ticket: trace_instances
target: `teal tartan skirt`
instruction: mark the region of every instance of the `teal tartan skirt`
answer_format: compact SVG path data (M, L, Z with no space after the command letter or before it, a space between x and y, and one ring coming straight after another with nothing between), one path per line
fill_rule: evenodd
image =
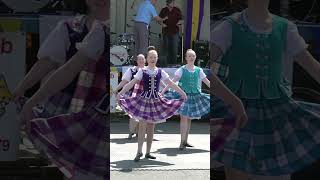
M276 176L280 175L289 174L302 169L320 158L320 105L306 102L296 101L289 97L283 97L276 99L267 99L255 100L241 99L244 105L248 116L248 122L244 128L238 129L235 128L234 117L229 107L224 104L219 98L212 97L211 116L216 119L211 119L211 159L222 163L227 167L229 167L244 171L251 174ZM224 120L219 120L216 118L224 118Z
M188 117L188 118L193 119L202 119L200 118L210 113L210 95L205 93L195 93L193 94L187 94L187 101L185 102L184 103L177 112L177 114ZM164 94L165 98L170 99L179 99L181 98L179 94L177 92L171 91L169 91Z

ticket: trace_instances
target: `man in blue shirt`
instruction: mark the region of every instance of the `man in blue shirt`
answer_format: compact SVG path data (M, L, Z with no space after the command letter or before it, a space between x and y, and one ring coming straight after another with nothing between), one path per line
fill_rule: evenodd
M157 0L144 0L141 4L140 2L138 9L137 14L134 20L135 20L134 30L135 32L135 45L136 55L141 54L145 54L147 53L148 41L149 34L148 29L150 22L154 19L159 23L162 25L164 20L167 18L163 19L159 17L156 11L155 6L157 2Z

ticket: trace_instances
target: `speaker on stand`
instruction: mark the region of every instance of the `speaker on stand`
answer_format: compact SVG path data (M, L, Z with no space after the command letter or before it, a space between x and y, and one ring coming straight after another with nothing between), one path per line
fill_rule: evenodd
M209 42L207 41L194 41L193 44L193 49L196 53L197 58L196 62L197 66L204 68L209 67L210 52L209 51Z

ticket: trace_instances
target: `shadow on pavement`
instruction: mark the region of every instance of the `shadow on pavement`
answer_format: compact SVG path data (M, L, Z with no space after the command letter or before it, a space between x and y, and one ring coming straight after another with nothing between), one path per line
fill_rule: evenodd
M168 120L168 121L164 123L156 124L155 129L155 136L158 134L180 134L180 121L172 121ZM205 134L209 135L210 133L210 123L206 121L198 120L193 120L191 125L190 134ZM111 122L110 125L111 134L126 134L129 132L128 127L128 119L127 121L115 122Z
M123 138L112 138L110 139L110 143L123 144L132 143L136 143L138 142L138 138L136 137L131 138L133 139ZM152 140L154 141L158 141L160 140L154 139ZM145 141L146 143L146 138Z
M142 159L138 162L134 162L133 160L125 160L112 162L110 163L110 167L113 168L120 170L122 172L130 172L136 170L134 169L152 168L158 167L171 166L175 164L173 164L159 161L144 159Z
M203 153L207 153L211 151L201 149L189 148L183 150L179 150L178 146L177 148L163 148L159 149L156 151L154 152L157 153L162 154L166 154L168 156L175 156L183 154L188 154Z

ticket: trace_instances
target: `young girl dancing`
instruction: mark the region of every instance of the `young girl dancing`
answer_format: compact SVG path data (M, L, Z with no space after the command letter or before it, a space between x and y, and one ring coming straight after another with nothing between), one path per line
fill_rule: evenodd
M228 88L240 98L243 103L248 114L248 122L243 129L236 129L226 138L226 142L220 150L212 153L212 160L217 160L225 165L227 180L261 179L290 179L290 174L307 166L320 158L320 105L296 101L291 98L290 84L286 80L285 71L292 68L293 63L283 57L291 57L307 71L320 84L320 64L310 54L306 49L306 44L299 34L295 25L284 18L271 14L268 9L269 0L248 0L248 8L227 18L217 27L213 31L211 36L212 40L213 69L222 79ZM216 97L213 101L213 116L219 118L231 116L227 107ZM215 124L216 128L222 124Z
M210 88L210 82L207 78L202 69L194 65L196 57L196 53L191 49L187 49L185 57L187 64L178 69L175 73L175 77L173 78L173 82L179 81L179 87L183 89L187 94L188 99L177 112L180 114L180 126L181 140L180 144L179 149L182 150L186 147L194 147L187 142L190 129L191 125L191 119L200 119L204 115L208 114L210 111L210 95L208 94L201 93L201 85L203 81ZM164 94L168 99L177 98L180 96L175 92L171 93ZM168 90L168 86L162 91L162 95Z
M130 67L124 74L122 78L122 80L116 88L114 89L113 94L117 95L116 94L118 93L119 89L123 88L125 85L133 79L134 79L135 74L139 71L138 70L145 67L146 60L144 55L143 54L139 54L137 57L137 66ZM129 134L128 138L131 139L133 135L138 133L138 121L134 119L129 115L130 116L129 125ZM125 94L127 97L131 97L134 89L135 87L131 89ZM138 87L137 87L138 89L140 88ZM137 93L136 91L135 94Z
M156 67L156 65L158 58L158 53L154 50L150 50L147 55L147 61L148 65L146 68L140 69L131 81L118 93L119 104L123 110L130 114L134 118L139 120L138 145L138 149L137 154L134 160L138 162L143 155L142 152L143 143L145 138L145 132L147 132L147 148L145 158L155 159L156 157L150 155L150 152L153 139L154 131L154 126L156 123L160 123L164 122L173 115L180 107L186 98L186 94L175 84L169 79L169 75L164 71ZM182 99L168 100L160 96L159 89L161 79L165 82L175 90L181 95ZM122 95L134 86L134 85L140 81L143 88L142 92L138 95L134 97L122 97Z
M95 19L105 21L107 17L106 15L109 11L108 0L81 0L78 4L85 4L87 7L87 13L84 15L78 16L59 22L58 24L43 43L40 48L38 54L39 59L25 77L13 91L13 95L16 101L23 97L26 91L32 87L38 82L45 79L44 77L48 77L52 71L56 70L71 59L78 51L76 45L81 42L90 30ZM77 75L72 82L62 90L42 102L44 108L39 117L51 117L60 114L69 112L71 106L71 102L76 86L77 81L79 77Z
M26 102L20 114L21 118L27 125L30 138L36 147L48 155L48 156L68 178L79 179L78 173L90 179L98 179L107 178L109 172L107 163L109 162L109 144L105 141L108 137L107 126L107 116L109 113L109 106L104 103L109 101L106 88L109 81L107 70L107 59L109 51L109 36L107 27L101 23L97 22L81 44L77 44L78 52L66 63L50 76L43 86ZM79 73L80 73L73 96L71 101L75 106L68 112L47 118L38 118L34 119L33 108L44 99L53 95L60 91L70 84Z

